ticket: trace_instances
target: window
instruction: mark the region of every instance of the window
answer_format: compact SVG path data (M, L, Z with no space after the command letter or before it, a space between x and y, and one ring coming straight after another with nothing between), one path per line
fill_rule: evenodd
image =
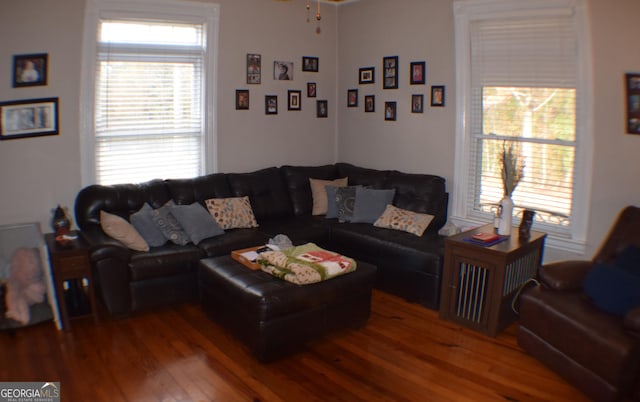
M164 3L147 3L141 13L141 2L133 2L131 6L105 2L92 5L87 14L95 31L93 45L86 53L87 78L85 82L88 112L83 114L87 119L83 150L83 164L87 168L83 178L84 183L112 184L147 181L156 178L184 178L198 176L210 170L212 152L208 152L213 142L213 118L207 111L212 110L213 88L213 57L215 41L213 41L215 6L195 5L191 11L187 3L181 2L179 12Z
M550 233L548 244L578 252L584 249L591 163L590 91L588 82L590 60L586 52L588 41L582 0L545 0L527 3L509 0L475 0L455 2L458 120L457 129L455 187L453 198L453 218L466 224L476 224L490 221L503 194L499 156L504 146L514 146L524 162L524 176L512 196L515 204L513 221L518 222L523 208L536 210L536 229Z

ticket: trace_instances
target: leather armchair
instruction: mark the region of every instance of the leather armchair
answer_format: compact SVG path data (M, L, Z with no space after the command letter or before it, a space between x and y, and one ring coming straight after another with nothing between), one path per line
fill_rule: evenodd
M518 344L592 399L599 401L640 400L640 306L628 312L623 316L616 316L598 308L587 298L582 289L582 284L594 264L610 262L623 250L630 245L640 246L640 208L629 206L621 212L601 247L591 261L562 261L541 266L538 277L540 284L524 291L519 301L520 321L518 332Z

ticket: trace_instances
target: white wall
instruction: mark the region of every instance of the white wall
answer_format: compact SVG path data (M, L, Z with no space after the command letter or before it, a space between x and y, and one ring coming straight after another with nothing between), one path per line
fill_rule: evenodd
M221 7L218 125L219 171L246 171L285 163L313 165L341 160L371 167L437 174L446 177L449 190L453 188L455 104L452 0L362 0L337 7L323 5L322 35L314 34L315 25L306 23L305 1L241 0L217 0ZM61 135L0 142L0 224L35 221L48 225L50 210L58 203L71 206L80 186L79 128L79 84L84 0L0 0L0 101L55 96L60 97ZM635 17L640 14L640 3L636 0L619 0L612 4L599 0L588 0L593 46L595 104L594 108L595 148L587 256L592 254L601 241L618 211L627 204L640 205L640 189L637 178L640 171L640 136L625 134L625 111L623 77L625 72L640 72L640 53L637 40L640 30ZM11 89L11 70L13 54L49 52L50 62L49 86ZM400 56L400 89L383 91L381 81L382 56ZM263 55L263 80L260 86L245 85L245 55L254 51ZM295 80L289 83L272 81L272 63L277 58L296 62ZM315 102L305 97L306 81L318 82L318 99L329 99L329 119L315 119ZM409 86L409 62L427 61L427 86ZM447 96L445 108L431 108L428 102L430 85L446 85ZM303 90L303 111L286 112L286 89ZM234 101L235 89L251 89L251 111L235 111ZM302 73L299 67L302 56L320 56L320 73ZM376 66L376 84L358 86L358 68ZM385 123L381 107L385 101L398 101L398 121ZM279 115L264 116L264 98L265 94L278 94ZM409 101L412 93L425 94L425 114L411 114ZM362 106L364 94L376 94L376 114L365 114ZM359 88L359 108L346 108L347 91ZM556 259L566 254L548 249L546 259Z

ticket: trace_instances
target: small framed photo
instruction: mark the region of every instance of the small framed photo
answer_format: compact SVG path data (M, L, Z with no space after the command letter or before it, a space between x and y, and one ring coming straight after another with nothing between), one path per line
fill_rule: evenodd
M385 102L385 120L388 121L396 121L397 107L397 102L393 101L389 101Z
M410 62L410 84L413 85L425 84L426 79L425 76L426 62L422 61L418 62Z
M375 111L375 95L366 95L364 98L364 111L368 113L376 112Z
M56 135L59 133L58 118L58 98L44 98L40 99L35 99L14 101L0 102L0 140L52 135Z
M288 90L288 110L293 111L297 111L301 110L301 91L299 90Z
M375 68L373 67L365 67L359 69L359 84L371 84L375 82Z
M328 117L328 101L326 100L319 100L316 102L317 110L317 117L320 118L324 118Z
M246 62L247 68L247 84L261 84L261 54L247 54L247 64Z
M48 65L48 54L43 53L37 54L15 55L13 61L13 87L43 86L47 85Z
M278 114L278 104L277 95L266 95L265 98L265 114L269 115L273 115Z
M640 134L640 74L636 73L627 73L625 77L626 78L627 110L627 133L632 134Z
M445 105L445 86L441 86L440 85L436 86L431 86L431 106L436 107L444 107Z
M383 57L383 89L398 89L398 56Z
M350 107L357 107L358 105L358 90L356 89L349 89L348 91L347 102L347 106Z
M236 90L236 110L249 110L249 90Z
M420 94L413 94L411 97L411 112L414 113L423 113L423 108L424 95Z
M274 80L293 80L293 73L294 63L292 62L278 61L274 61Z
M314 82L308 82L307 85L307 97L311 98L315 98L317 95L317 84Z
M319 70L319 58L317 57L311 57L303 56L302 59L302 71L309 72L318 72Z

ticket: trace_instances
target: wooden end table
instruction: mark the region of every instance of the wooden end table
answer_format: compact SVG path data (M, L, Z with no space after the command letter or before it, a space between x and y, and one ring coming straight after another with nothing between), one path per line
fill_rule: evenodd
M64 329L70 329L70 320L75 318L92 316L96 318L97 314L89 254L89 246L80 232L74 231L69 234L78 235L77 239L70 241L67 245L63 246L56 242L54 233L45 234L45 240L47 245L55 287L56 296Z
M533 231L528 241L519 241L518 228L513 228L511 236L506 240L492 246L477 245L466 240L477 232L493 232L493 226L489 224L484 226L449 237L445 239L445 253L442 295L439 314L442 318L494 337L516 319L517 315L512 309L511 303L517 292L527 280L536 276L542 260L544 244L546 233Z

